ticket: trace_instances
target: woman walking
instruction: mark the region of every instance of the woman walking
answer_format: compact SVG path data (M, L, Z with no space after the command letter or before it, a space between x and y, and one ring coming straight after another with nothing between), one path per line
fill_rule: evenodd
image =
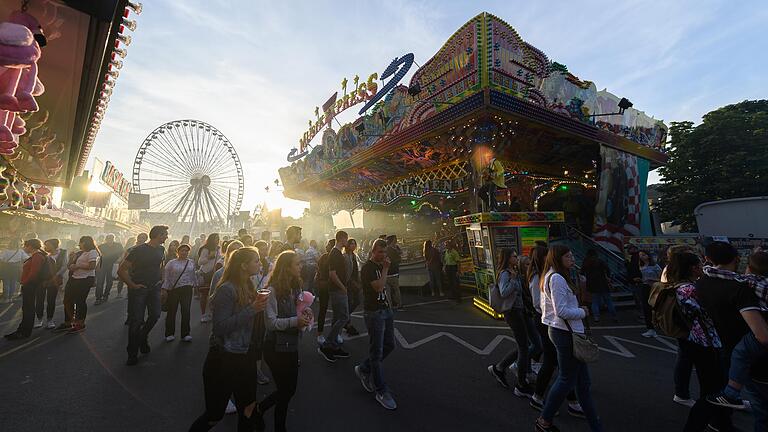
M270 292L265 314L266 335L264 346L264 357L271 370L277 389L256 406L258 415L262 415L271 408L275 406L274 421L275 432L285 431L288 405L296 390L298 375L298 344L301 331L312 322L312 311L308 307L301 316L297 316L296 307L298 296L301 291L302 283L300 278L301 260L294 251L284 251L278 257L269 284Z
M542 323L541 295L540 282L545 265L548 248L538 244L531 250L531 260L527 275L528 287L532 297L534 312L533 321L542 343L542 353L540 367L537 373L534 394L531 399L530 406L539 411L543 410L545 396L553 375L557 366L557 352L548 335L548 327ZM584 418L584 414L573 389L566 397L568 405L568 414L578 418Z
M194 261L188 258L191 248L188 244L180 244L176 250L176 258L165 264L163 283L162 288L165 292L167 309L165 324L165 342L172 342L175 338L175 327L177 310L181 307L181 337L184 342L191 342L192 338L190 334L190 312L193 287L196 281Z
M77 333L85 330L85 320L87 313L87 305L86 300L89 294L91 288L95 286L96 267L100 258L100 253L91 236L82 236L79 242L79 252L69 265L70 274L65 291L65 297L69 294L69 300L73 307L72 325L68 332L73 333Z
M220 282L211 299L212 319L212 330L210 338L210 347L203 368L203 378L206 410L190 427L190 432L207 431L214 427L223 417L230 395L234 394L238 413L238 431L242 432L265 428L256 412L257 384L256 361L264 328L262 313L267 302L267 296L257 295L251 281L251 276L258 273L261 264L258 252L253 248L241 248L233 253L226 266Z
M517 348L506 355L500 362L488 366L488 370L505 389L509 387L505 376L507 368L517 359L517 381L514 387L514 394L519 397L530 398L533 394L533 390L526 378L530 367L529 350L529 327L530 319L526 314L523 298L521 278L518 272L518 260L516 252L508 247L501 250L497 267L500 269L498 283L499 290L502 298L502 307L504 318L513 333Z
M177 258L177 250L181 243L177 240L172 240L169 244L165 254L164 265L166 265Z
M52 265L49 265L47 253L42 250L42 244L39 239L29 239L24 242L23 251L29 257L24 262L20 279L22 286L22 319L17 330L13 333L4 336L10 340L16 340L28 338L31 334L35 321L35 305L37 296L39 290L43 289L43 283L52 276Z
M542 322L549 327L548 331L549 337L556 349L559 368L558 376L548 394L541 415L535 423L536 431L549 432L558 430L552 423L555 415L569 392L575 389L591 430L595 432L603 431L602 426L592 399L590 378L587 364L576 358L573 351L572 333L585 333L585 327L583 321L588 315L588 308L579 306L572 287L573 283L570 279L571 270L575 264L575 260L569 248L563 245L550 245L544 266L546 270L540 284L541 290Z
M459 265L461 258L459 251L457 250L455 240L448 240L446 247L446 251L444 257L444 263L448 286L448 292L457 303L461 303L460 282L458 274Z
M211 315L206 313L209 294L211 281L215 270L215 266L220 256L219 237L219 233L212 233L207 237L204 245L199 249L198 253L197 264L202 275L202 282L198 290L200 295L201 323L206 323L211 321Z

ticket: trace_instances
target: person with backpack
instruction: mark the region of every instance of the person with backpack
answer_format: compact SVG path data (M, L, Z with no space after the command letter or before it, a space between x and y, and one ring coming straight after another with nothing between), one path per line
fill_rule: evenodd
M600 432L603 428L592 397L590 376L587 364L574 355L574 334L584 335L586 331L584 320L588 315L588 307L579 306L570 275L575 263L574 255L566 245L550 245L544 267L544 275L540 281L542 317L542 323L548 326L548 335L556 349L559 367L558 375L548 394L541 414L535 423L535 430L539 432L555 432L559 429L553 425L554 416L570 391L575 390L591 431Z
M22 319L16 331L4 336L9 340L18 340L30 337L34 324L35 316L35 305L37 294L52 273L52 269L46 252L42 250L42 244L38 238L26 240L23 245L23 250L29 257L24 262L22 269L22 274L20 280L22 287Z
M506 378L506 370L517 359L517 380L513 391L516 396L529 399L533 394L533 390L527 379L527 375L530 368L528 348L529 344L528 335L528 319L523 301L523 291L521 278L518 272L518 258L516 252L508 247L501 250L498 262L499 274L498 283L490 288L495 291L494 296L498 295L501 303L492 305L497 310L502 311L505 320L512 331L518 348L508 353L499 363L489 365L487 369L502 387L510 388Z
M752 333L759 343L768 345L768 325L760 312L760 305L754 290L742 280L742 276L737 273L740 257L735 247L728 243L716 241L706 245L705 255L710 265L703 268L704 275L696 282L696 291L701 305L709 314L722 343L722 348L718 353L719 368L712 381L711 385L701 389L706 394L716 394L726 386L733 350L747 334ZM700 398L691 410L686 428L692 431L712 423L714 413L725 412L725 419L729 419L730 408L708 403L705 398ZM758 397L757 422L765 426L765 414L766 398L764 394L761 398L759 391L754 394ZM718 429L728 428L730 423L722 422L713 425ZM753 387L752 380L745 380L748 386Z
M701 306L695 282L702 275L702 265L698 256L690 251L682 251L670 255L666 269L666 284L655 284L650 297L653 324L664 335L677 338L679 355L689 360L696 368L700 391L700 398L693 406L706 404L705 395L717 390L719 386L721 372L718 352L722 347L721 339L707 310ZM723 430L730 430L730 420L727 410L713 410L712 425ZM693 409L689 414L685 431L697 431L706 427L706 422L698 429L691 426ZM676 367L675 374L681 373ZM682 381L676 377L676 382Z

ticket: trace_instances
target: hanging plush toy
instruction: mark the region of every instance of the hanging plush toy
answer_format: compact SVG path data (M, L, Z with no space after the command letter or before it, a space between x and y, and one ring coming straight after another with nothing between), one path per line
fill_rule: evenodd
M36 189L36 194L37 202L40 207L48 208L48 209L52 208L52 204L50 195L51 191L47 186L43 185L39 185Z
M34 99L34 94L41 94L44 88L37 78L37 62L41 56L40 46L45 44L45 39L39 24L35 18L25 12L17 11L12 14L8 22L0 23L0 154L10 155L14 153L18 143L18 135L25 133L25 122L17 117L16 113L34 111L38 109L37 105Z

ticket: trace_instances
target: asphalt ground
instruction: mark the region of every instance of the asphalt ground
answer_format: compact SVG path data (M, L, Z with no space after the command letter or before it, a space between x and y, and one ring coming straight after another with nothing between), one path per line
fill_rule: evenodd
M298 391L290 406L288 425L290 430L336 431L343 430L389 431L531 431L538 413L493 379L485 368L516 346L507 327L473 307L469 299L460 305L434 298L406 295L407 309L396 313L397 348L385 362L385 375L399 406L396 411L386 411L361 387L353 372L353 366L365 357L368 345L366 335L347 339L344 346L353 356L328 365L316 352L315 336L309 334L301 341ZM39 328L25 341L0 341L0 431L185 431L204 408L201 370L208 346L209 325L199 323L199 310L193 302L192 343L163 342L164 313L149 337L153 352L140 358L139 366L125 367L127 330L124 325L126 300L114 298L102 306L89 306L86 332L74 335L58 334ZM643 330L632 311L622 311L619 324L603 323L593 329L596 340L602 349L600 361L590 366L593 394L606 431L681 431L688 409L671 401L673 395L672 372L675 356L675 342L665 338L647 339L639 336ZM18 325L20 301L10 305L0 305L0 331L7 334ZM585 421L570 417L563 406L555 423L564 431L588 431ZM236 430L236 416L227 416L214 430ZM740 412L733 419L744 430L751 430L752 418ZM259 386L260 398L272 391L274 385ZM365 330L358 312L352 319L358 329ZM697 394L695 376L692 381L692 394ZM272 430L271 414L267 419L267 430ZM60 305L55 319L60 319L63 313Z

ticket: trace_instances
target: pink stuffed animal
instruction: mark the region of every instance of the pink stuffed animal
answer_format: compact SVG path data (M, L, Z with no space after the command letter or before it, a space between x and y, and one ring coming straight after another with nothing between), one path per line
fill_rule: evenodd
M315 297L311 292L306 291L302 291L299 295L297 299L296 312L297 316L301 316L305 310L309 309L314 301ZM311 329L314 323L314 319L313 319L305 329L307 331Z
M24 112L35 112L39 109L34 97L41 95L44 91L44 87L38 78L38 71L37 62L40 56L40 48L46 45L46 39L41 26L37 19L33 16L24 12L16 11L10 15L9 22L16 24L23 25L32 32L35 46L36 46L38 55L34 62L30 64L28 68L23 68L15 94L18 101L19 111Z
M34 39L32 32L26 26L8 22L2 22L0 28L0 154L12 154L17 146L16 138L12 132L16 117L15 113L20 110L19 102L16 93L23 69L28 68L40 58L40 49ZM17 122L16 126L17 132L21 127Z

